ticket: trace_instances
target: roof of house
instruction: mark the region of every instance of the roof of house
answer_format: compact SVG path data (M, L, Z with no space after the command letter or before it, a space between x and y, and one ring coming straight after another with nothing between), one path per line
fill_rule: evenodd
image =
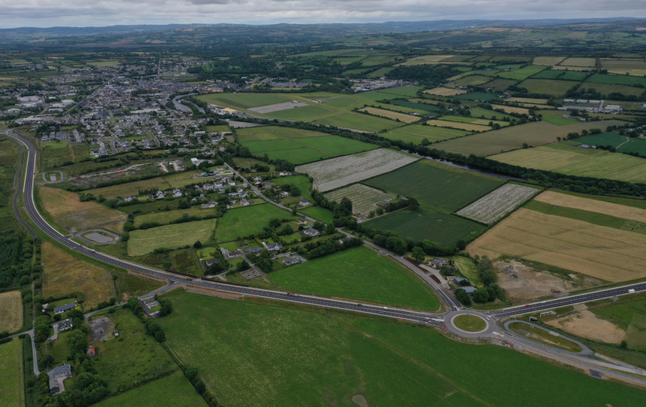
M54 368L48 372L48 375L50 375L50 377L59 377L68 376L68 377L72 375L71 369L71 365L69 364L65 364Z
M460 287L465 290L467 294L473 294L477 289L474 287L470 286L466 286L464 287Z
M76 308L78 306L74 303L70 303L72 304L66 304L55 308L54 311L55 313L62 312Z

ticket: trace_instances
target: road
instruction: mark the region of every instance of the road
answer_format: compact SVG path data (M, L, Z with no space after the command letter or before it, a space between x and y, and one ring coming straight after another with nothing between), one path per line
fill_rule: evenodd
M8 135L21 141L28 148L28 156L25 183L23 189L25 208L32 221L45 233L58 242L86 256L121 269L130 270L146 275L166 280L172 288L189 285L197 287L222 291L255 297L263 298L327 308L337 309L411 321L424 323L437 315L427 313L387 307L381 307L350 302L310 296L289 296L283 292L253 288L195 279L189 281L183 276L162 270L130 262L90 249L71 240L57 231L44 220L35 205L33 196L34 186L34 173L37 151L31 141L9 130Z
M196 279L188 280L183 276L150 267L129 262L85 247L71 240L57 231L44 220L36 208L33 196L36 159L37 150L29 140L9 130L8 135L24 144L27 148L27 158L26 175L23 188L25 208L32 221L45 233L58 242L84 255L113 266L168 281L167 285L159 291L163 292L182 286L190 286L268 299L353 312L428 324L448 329L459 336L470 337L482 337L502 339L521 344L524 349L578 367L595 370L621 379L633 383L646 386L646 380L636 377L619 373L609 369L622 370L615 365L566 354L559 350L545 346L518 336L514 336L502 330L498 332L496 323L501 319L514 316L628 294L630 290L636 292L646 291L646 282L584 294L577 295L494 311L481 312L472 310L466 310L448 293L443 290L419 268L407 260L369 242L365 243L391 257L420 276L429 286L435 290L449 309L448 313L438 314L362 304L350 301L336 300L304 295L288 295L282 292L214 282ZM468 313L480 316L488 321L487 332L470 334L463 331L455 331L448 316L457 316L463 313ZM252 186L255 193L266 199L258 189ZM266 200L283 209L290 210L280 204ZM33 345L33 331L25 332L31 336ZM34 368L37 372L37 363L34 357Z

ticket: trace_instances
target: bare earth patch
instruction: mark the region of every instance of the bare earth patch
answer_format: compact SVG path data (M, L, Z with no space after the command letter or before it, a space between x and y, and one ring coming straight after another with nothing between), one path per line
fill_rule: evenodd
M70 232L74 232L110 223L116 228L115 232L121 232L123 224L127 218L125 214L108 208L98 203L90 201L86 202L81 202L78 195L74 193L55 188L40 187L39 194L42 203L45 209L52 217L56 223Z
M562 329L571 334L581 337L613 344L619 344L626 336L627 333L611 322L598 318L595 314L587 310L583 310L574 314L555 319L547 322L548 325Z

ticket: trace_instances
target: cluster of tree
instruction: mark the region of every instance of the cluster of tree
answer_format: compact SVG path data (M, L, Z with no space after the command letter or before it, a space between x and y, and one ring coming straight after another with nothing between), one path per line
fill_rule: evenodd
M358 238L347 238L342 243L337 239L328 239L325 241L318 241L310 243L310 245L317 245L307 252L305 256L308 260L312 260L318 258L328 255L354 247L358 247L362 245L362 240ZM305 249L309 246L305 245Z
M350 199L344 196L338 203L335 201L328 201L326 197L321 193L317 190L313 189L312 192L312 197L317 205L332 211L335 219L339 219L343 217L348 217L352 215L352 209L353 205Z
M272 256L270 252L266 249L263 249L260 255L251 254L247 255L248 260L261 269L263 272L268 273L273 271L273 267Z
M26 276L28 279L31 272L31 259L33 255L33 248L31 240L23 239L22 235L11 235L0 239L0 258L2 258L2 262L0 262L0 288L9 287L16 284L21 279Z

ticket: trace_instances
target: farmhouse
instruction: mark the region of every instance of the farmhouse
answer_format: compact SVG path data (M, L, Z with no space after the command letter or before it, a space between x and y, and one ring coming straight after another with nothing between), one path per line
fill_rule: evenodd
M156 306L160 305L159 301L158 301L153 298L149 298L141 301L144 306L149 310Z
M298 264L301 262L300 259L299 259L295 257L286 257L282 262L284 265L289 266L293 265Z
M225 248L220 249L226 261L227 260L243 257L243 253L240 249L233 251L231 251Z
M71 364L64 364L66 365L59 366L51 370L47 373L49 377L49 385L51 394L54 395L62 392L65 390L63 382L65 379L73 377L72 376Z
M57 328L58 332L64 332L70 330L73 326L72 320L73 319L69 318L68 319L61 321L57 323Z
M298 207L305 207L311 205L311 202L305 199L303 199L295 205Z
M448 264L446 260L442 258L435 258L431 260L430 265L435 268L437 269L438 268L446 267Z
M76 303L69 303L71 304L66 304L55 308L54 310L55 314L62 314L73 309L77 307Z

